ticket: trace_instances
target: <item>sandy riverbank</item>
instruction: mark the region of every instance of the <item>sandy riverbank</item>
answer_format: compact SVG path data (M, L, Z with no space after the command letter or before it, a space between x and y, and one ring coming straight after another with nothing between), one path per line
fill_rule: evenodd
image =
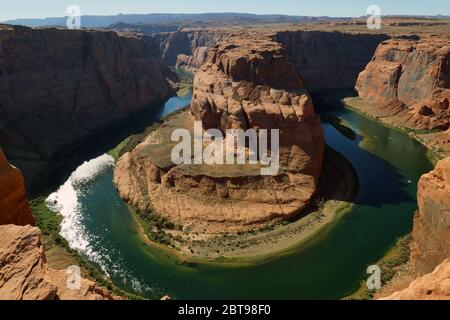
M245 233L210 234L191 234L183 231L161 230L170 236L170 243L161 244L153 241L149 231L153 228L136 214L136 220L141 226L141 235L147 244L153 247L170 252L179 260L197 262L233 263L242 264L264 262L283 254L287 254L291 251L296 249L322 237L330 227L352 207L351 202L358 192L359 187L357 175L350 163L341 155L328 147L326 154L323 174L318 194L314 200L314 204L293 221L280 222L271 226Z
M427 132L420 130L413 130L403 126L403 121L388 109L381 109L358 97L350 97L343 99L343 104L347 107L355 111L360 113L369 118L391 128L402 132L417 140L429 150L429 158L434 163L450 155L450 130L445 131Z

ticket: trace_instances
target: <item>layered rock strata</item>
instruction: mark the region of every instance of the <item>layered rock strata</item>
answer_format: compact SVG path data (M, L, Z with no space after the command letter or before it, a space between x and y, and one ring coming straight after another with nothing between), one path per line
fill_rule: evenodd
M34 220L29 207L28 200L23 177L20 171L9 163L0 147L0 225L8 224L25 225L34 225Z
M116 164L115 181L122 197L142 211L152 210L191 231L215 233L220 232L248 230L266 225L280 219L286 219L296 216L308 205L316 190L321 168L324 145L324 139L319 119L315 114L311 99L295 70L288 60L286 49L282 44L272 41L270 37L258 37L250 35L243 37L236 37L223 42L210 52L208 61L195 75L193 97L189 113L180 115L165 123L159 130L152 134L132 152L124 155ZM170 159L170 133L179 126L192 129L193 121L201 121L203 129L217 129L224 133L227 129L280 129L280 170L274 176L262 176L258 165L174 165Z
M286 31L277 33L274 37L275 40L282 43L287 47L289 59L303 79L306 87L310 92L336 89L351 88L355 86L359 74L371 60L376 49L381 42L389 38L387 35L359 34L336 32L310 31Z
M176 65L179 55L189 56L192 57L197 48L205 47L212 48L221 41L227 39L232 33L225 30L210 30L182 29L175 32L160 33L153 36L160 45L160 51L164 62L168 65Z
M435 169L429 173L422 176L419 182L418 191L418 200L419 208L414 219L413 236L411 247L411 273L413 278L417 277L407 288L396 292L389 296L381 299L392 300L450 300L450 181L450 158L446 158L438 163Z
M389 117L394 117L399 125L411 129L424 129L429 130L438 129L445 130L449 128L450 122L450 40L446 37L427 37L420 39L394 39L381 43L372 60L359 76L356 88L360 97L379 109L384 109L389 113Z
M45 173L52 170L56 159L64 161L66 155L75 150L75 145L87 139L99 130L123 120L156 104L160 105L173 91L165 80L164 69L160 56L158 44L150 37L110 32L54 29L34 29L17 26L0 25L0 144L11 162L23 171L26 183L45 180Z
M438 163L435 169L429 173L422 176L419 182L418 191L418 199L419 209L414 221L412 252L411 258L415 271L417 275L423 275L432 272L441 262L450 257L450 158L446 158Z
M0 258L0 300L111 300L116 299L109 292L97 286L94 282L81 278L77 278L74 274L64 270L53 270L47 266L38 228L30 226L0 225Z
M450 258L441 264L431 273L418 278L411 283L408 288L397 292L381 300L450 300Z
M182 69L194 74L203 64L207 62L208 56L208 47L198 47L194 49L192 56L190 55L182 54L178 55L175 67L178 69Z

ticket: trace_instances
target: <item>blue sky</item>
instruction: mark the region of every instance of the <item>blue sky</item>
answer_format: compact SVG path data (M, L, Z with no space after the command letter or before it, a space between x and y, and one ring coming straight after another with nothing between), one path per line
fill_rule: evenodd
M268 13L278 13L282 14L318 16L322 15L335 16L359 16L364 15L368 6L373 4L380 6L383 15L402 14L411 14L432 15L437 14L450 15L450 0L339 0L224 0L220 1L206 0L67 0L1 0L0 20L20 18L34 18L64 16L68 5L73 4L80 6L83 14L108 15L123 13L193 13L216 12L243 12L263 14Z

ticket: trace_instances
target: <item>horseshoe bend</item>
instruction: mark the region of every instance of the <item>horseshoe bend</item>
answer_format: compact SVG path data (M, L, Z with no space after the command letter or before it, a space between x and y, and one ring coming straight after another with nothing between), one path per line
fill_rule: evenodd
M122 196L142 210L154 210L172 221L195 231L213 232L242 231L266 225L278 219L293 217L306 207L316 191L321 170L324 147L324 139L318 116L315 114L311 98L293 67L289 64L285 47L267 37L257 41L249 35L230 39L210 51L208 61L196 74L193 87L193 97L189 110L168 120L132 152L119 159L115 172L115 181ZM172 143L170 130L180 125L192 129L194 120L200 120L205 130L213 128L224 132L228 129L280 129L280 170L274 176L264 176L259 173L257 165L243 164L237 168L232 165L186 165L176 166L169 162ZM141 185L146 185L145 190L140 189Z
M27 19L0 25L0 231L0 299L39 300L205 299L382 299L403 300L450 299L447 283L449 278L450 120L450 20L445 17L384 17L381 29L370 29L365 18L328 18L266 15L126 15L86 17L86 27L71 31L60 18L38 21Z

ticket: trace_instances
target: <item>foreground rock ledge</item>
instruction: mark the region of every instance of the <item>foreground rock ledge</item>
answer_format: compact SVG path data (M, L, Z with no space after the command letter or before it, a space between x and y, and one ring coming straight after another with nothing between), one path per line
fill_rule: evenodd
M295 69L289 63L285 47L267 37L247 36L231 38L210 51L208 60L195 75L193 97L189 114L166 123L131 152L118 159L115 172L115 182L122 197L141 211L153 211L193 232L215 233L244 231L264 226L280 219L290 218L301 212L309 203L316 190L321 170L324 145L324 138L319 119L315 114L311 99ZM170 131L180 127L191 128L194 120L201 121L204 129L216 128L223 132L227 129L280 129L280 156L281 168L277 176L261 176L254 167L247 165L236 170L236 166L174 166L170 160Z
M34 219L31 213L28 202L24 179L20 171L9 163L0 147L0 225L8 224L25 225L34 225Z
M450 300L450 258L440 265L430 274L428 274L413 281L407 289L395 293L388 297L381 299L382 300Z
M99 287L93 282L85 279L81 279L81 285L79 289L70 289L67 285L70 275L66 270L53 270L47 266L45 256L41 242L41 234L38 228L29 226L2 225L0 229L0 300L114 300L119 298L111 296L106 290Z

